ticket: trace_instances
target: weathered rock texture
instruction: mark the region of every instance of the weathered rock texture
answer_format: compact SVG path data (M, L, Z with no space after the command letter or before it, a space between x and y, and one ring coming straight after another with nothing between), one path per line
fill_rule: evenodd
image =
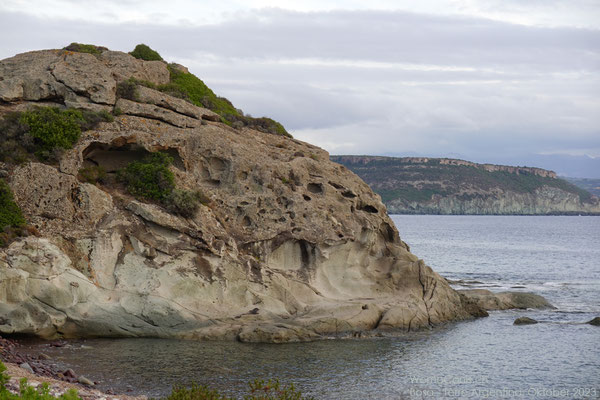
M5 112L39 104L112 109L116 104L124 114L84 134L74 149L66 152L56 167L33 162L10 168L7 180L29 221L38 228L41 237L22 238L0 252L0 333L27 333L45 337L146 336L274 342L309 340L347 332L376 330L415 330L479 315L472 303L466 308L464 299L403 244L379 197L358 177L342 166L329 161L326 151L296 140L246 129L238 131L215 121L215 114L148 88L141 89L140 103L115 98L116 83L132 76L159 84L168 81L166 63L139 61L123 53L107 51L100 56L52 50L22 54L0 62L0 111ZM189 219L173 215L158 206L137 201L117 186L96 186L77 180L78 169L99 164L111 173L153 151L167 151L175 160L172 169L179 187L201 191L212 200Z
M529 215L562 214L600 214L600 199L560 178L553 172L538 168L518 167L487 164L478 164L462 160L441 158L409 157L400 158L369 156L331 156L332 160L341 163L356 173L368 183L374 191L381 195L390 213L403 214L440 214Z

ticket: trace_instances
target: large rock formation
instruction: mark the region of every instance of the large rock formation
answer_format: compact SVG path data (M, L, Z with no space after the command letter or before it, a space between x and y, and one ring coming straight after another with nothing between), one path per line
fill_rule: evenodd
M378 330L415 330L477 315L477 311L403 244L379 197L359 178L344 167L329 161L326 151L294 139L246 129L235 130L217 121L216 114L149 88L141 88L137 102L116 98L117 83L132 77L163 85L170 79L166 64L160 61L144 62L121 52L106 51L97 56L58 50L24 53L0 62L0 114L41 104L112 111L116 105L123 114L84 133L74 148L62 155L58 166L34 162L3 167L18 204L41 235L22 238L0 251L0 332L38 335L43 337L146 336L276 342L308 340L346 332ZM119 186L86 184L77 179L80 168L98 164L110 173L154 151L165 151L175 159L172 169L179 187L202 191L211 200L190 218L174 215L159 206L135 199Z

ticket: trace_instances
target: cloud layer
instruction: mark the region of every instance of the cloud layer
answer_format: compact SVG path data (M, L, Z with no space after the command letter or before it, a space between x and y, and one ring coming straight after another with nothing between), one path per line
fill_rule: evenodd
M38 17L15 11L0 12L0 34L14 38L5 42L0 50L1 59L31 49L62 47L73 41L99 44L126 51L143 41L158 50L166 59L186 65L218 93L254 116L269 115L279 120L299 138L322 146L334 153L460 155L466 158L496 157L500 154L561 153L600 155L600 30L587 28L525 26L475 17L427 14L385 10L320 11L304 12L276 9L239 11L213 24L182 23L177 25L145 23L107 23Z

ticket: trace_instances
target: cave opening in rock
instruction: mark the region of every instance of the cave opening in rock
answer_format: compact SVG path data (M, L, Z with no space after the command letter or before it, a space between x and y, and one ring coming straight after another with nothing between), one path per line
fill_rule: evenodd
M132 162L142 160L151 153L142 146L135 143L127 143L123 144L117 143L110 144L93 142L82 152L83 163L82 167L94 167L92 166L102 167L108 173L115 173L120 169L125 167ZM183 161L176 148L169 148L163 151L172 157L174 167L185 170Z

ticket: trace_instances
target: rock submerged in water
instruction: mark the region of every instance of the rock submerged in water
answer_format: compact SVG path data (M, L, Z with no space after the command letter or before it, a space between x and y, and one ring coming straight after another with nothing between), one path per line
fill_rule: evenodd
M37 335L44 338L101 336L108 337L165 337L191 339L227 339L254 342L282 342L312 340L355 331L384 330L412 331L485 314L476 303L465 301L447 282L409 251L377 195L359 178L344 167L329 160L327 151L294 139L245 128L236 130L220 122L215 114L150 88L141 88L137 101L116 99L117 84L132 77L159 85L169 82L167 64L159 61L144 62L124 53L105 51L98 55L51 50L21 54L0 62L0 115L41 104L113 111L117 104L123 106L114 122L102 122L95 129L83 132L75 147L61 155L57 166L31 162L20 165L0 165L8 173L6 179L29 222L39 230L39 235L20 239L0 251L0 333ZM190 218L173 214L156 204L144 203L108 183L94 185L78 180L78 173L83 167L100 166L112 177L118 169L155 151L167 152L175 161L171 167L178 188L201 192L207 200Z
M600 326L600 317L596 317L586 323L592 325L596 326Z
M526 325L537 324L538 322L537 320L527 317L520 317L516 319L515 320L513 324L514 325Z
M514 292L502 292L496 293L483 289L471 289L467 290L458 290L460 294L470 299L476 303L482 308L488 311L515 309L527 309L529 308L536 309L555 308L543 297L534 293Z

